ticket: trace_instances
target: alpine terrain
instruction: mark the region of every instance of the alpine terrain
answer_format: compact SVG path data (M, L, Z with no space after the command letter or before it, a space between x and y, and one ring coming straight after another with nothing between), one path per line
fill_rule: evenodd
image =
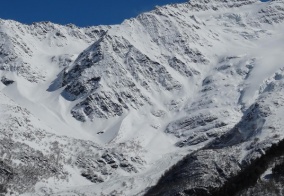
M63 26L47 22L34 23L29 25L10 20L0 20L0 195L42 196L149 195L283 195L284 167L284 0L271 0L267 2L256 0L191 0L185 3L162 6L125 21L120 25L79 28L72 24Z

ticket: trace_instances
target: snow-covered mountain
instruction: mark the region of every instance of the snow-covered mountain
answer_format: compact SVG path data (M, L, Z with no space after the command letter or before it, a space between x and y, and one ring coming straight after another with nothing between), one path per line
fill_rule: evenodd
M284 87L284 0L276 0L262 2L255 0L192 0L185 3L164 6L125 21L121 25L80 28L73 25L62 26L46 22L25 25L14 21L0 20L0 90L1 140L0 191L8 195L163 195L210 193L215 187L221 187L232 177L239 174L258 157L262 157L271 146L283 140ZM179 163L159 180L163 173L178 162Z

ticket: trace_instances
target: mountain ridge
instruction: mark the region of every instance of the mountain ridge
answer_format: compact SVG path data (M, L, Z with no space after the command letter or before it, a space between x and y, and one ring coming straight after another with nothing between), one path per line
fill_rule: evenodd
M2 39L0 48L1 100L10 99L13 107L19 107L28 112L0 112L4 119L12 119L16 121L0 122L3 127L11 127L11 129L1 128L1 139L16 142L10 153L7 149L8 144L2 145L3 168L8 168L9 172L0 176L3 180L9 195L13 189L18 193L41 195L47 194L100 195L144 195L148 187L153 186L164 172L186 155L187 164L181 164L182 174L176 170L174 179L188 183L174 188L169 193L186 194L185 190L202 186L206 190L211 186L220 187L227 179L241 171L243 162L249 162L260 156L262 151L283 138L281 130L283 68L281 50L282 52L284 9L283 0L276 0L264 3L256 0L247 1L205 0L157 7L154 11L143 13L137 17L124 21L121 25L78 28L72 25L63 26L45 22L26 25L11 21L0 21ZM22 188L18 183L24 179L26 169L30 170L32 174ZM41 174L40 165L43 159L47 161L45 169ZM26 160L31 160L36 167L32 168ZM3 101L2 111L8 104ZM15 177L10 180L11 172ZM11 168L6 166L13 162ZM25 154L24 158L17 153ZM77 188L75 182L80 182Z

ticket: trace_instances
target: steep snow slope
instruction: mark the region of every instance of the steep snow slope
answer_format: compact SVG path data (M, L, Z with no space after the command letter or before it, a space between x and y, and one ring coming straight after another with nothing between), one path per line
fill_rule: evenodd
M27 192L29 196L33 191L37 195L43 195L50 194L60 188L76 186L90 185L94 183L102 182L111 178L112 173L114 169L120 173L135 173L143 165L140 157L136 154L129 152L125 146L107 147L102 148L93 142L52 134L50 128L43 122L32 115L28 110L17 105L11 100L1 93L0 95L1 103L1 139L1 161L0 163L1 173L0 177L1 181L1 192L6 189L10 195ZM135 146L131 146L134 152ZM93 161L94 158L99 161Z
M188 3L168 5L140 15L136 18L124 21L120 26L79 28L71 25L63 26L47 23L38 23L28 26L12 21L1 20L0 72L1 76L1 100L13 99L7 104L3 101L1 108L4 119L27 119L12 130L16 134L8 141L19 142L9 153L8 157L3 153L3 162L1 166L9 172L3 176L4 181L16 192L39 195L49 194L58 195L98 195L102 194L123 195L142 195L147 187L154 185L162 173L187 154L195 153L189 156L190 164L182 166L185 175L178 172L176 178L189 182L194 182L172 190L178 192L189 187L204 186L210 179L214 179L210 185L220 186L228 176L238 172L243 161L248 162L273 143L283 139L282 127L283 69L283 54L284 9L283 0L276 0L265 3L255 0L203 0L192 0ZM38 157L34 164L40 164L43 160L48 160L44 172L39 169L32 169L31 181L20 187L17 179L22 179L26 174L21 175L29 161L23 161L18 157L17 152L25 153L28 160L32 157ZM25 113L5 109L9 104L22 109ZM9 129L3 129L3 140L8 138ZM19 120L6 124L2 121L3 127L9 127ZM41 139L28 139L34 137L41 132ZM10 161L15 161L15 165L9 166ZM26 146L29 150L24 151L21 146ZM208 168L203 164L206 160L209 164ZM35 155L37 150L44 155ZM9 178L13 174L16 178Z
M100 36L106 32L109 27L93 27L81 29L73 25L65 26L56 25L48 22L36 23L30 26L25 25L12 21L1 21L1 33L4 38L0 40L4 43L1 48L3 57L1 60L1 72L2 78L17 82L3 90L10 96L20 104L28 108L37 116L44 119L50 126L56 130L58 134L72 135L72 126L67 125L59 114L66 112L67 104L61 103L62 101L56 96L47 92L47 88L52 88L53 84L51 82L62 69L70 64L73 60L77 58L78 54L94 41L96 41ZM75 136L80 138L83 133L79 134Z

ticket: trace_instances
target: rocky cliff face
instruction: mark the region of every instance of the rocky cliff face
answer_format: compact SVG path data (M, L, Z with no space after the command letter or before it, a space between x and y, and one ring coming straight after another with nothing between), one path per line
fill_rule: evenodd
M0 20L1 38L1 68L2 72L14 72L31 82L37 82L45 80L45 75L39 64L34 66L34 62L30 62L39 52L46 53L50 50L56 50L56 48L63 48L69 47L76 43L77 44L81 42L88 44L98 39L109 27L93 27L81 29L73 25L61 26L47 22L35 23L31 25L24 25L14 21L10 21ZM60 61L68 61L68 57L61 57ZM53 60L57 60L55 56Z
M121 25L80 28L73 25L62 26L46 22L24 25L14 21L0 20L0 30L1 120L1 153L0 169L1 191L12 195L11 190L15 194L60 195L65 194L72 195L144 195L149 187L154 185L165 171L177 163L148 194L153 195L175 195L207 194L221 187L231 178L239 174L258 157L262 156L271 145L283 140L282 126L283 106L283 56L284 4L283 0L276 0L267 2L236 0L232 1L218 0L191 0L190 2L164 6L125 21Z

